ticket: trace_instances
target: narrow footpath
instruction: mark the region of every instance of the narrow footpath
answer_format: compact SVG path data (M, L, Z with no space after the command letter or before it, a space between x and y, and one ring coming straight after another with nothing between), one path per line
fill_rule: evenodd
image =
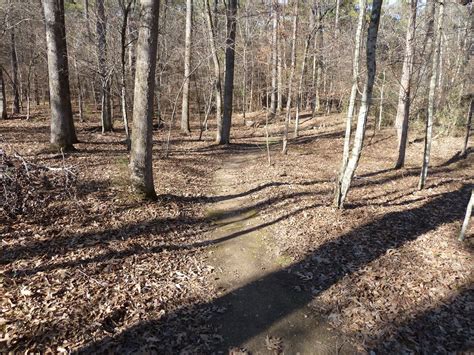
M216 303L222 310L222 314L214 320L224 339L221 350L226 353L229 348L245 349L252 354L349 354L354 352L351 346L343 341L341 337L322 320L314 317L307 306L312 297L309 293L295 291L298 282L297 278L286 270L283 261L269 247L272 242L272 228L278 228L278 223L267 227L259 216L259 210L252 208L255 202L245 188L238 184L245 164L262 163L262 158L254 153L243 153L239 155L229 155L223 167L216 172L214 180L214 192L218 202L209 207L208 214L216 219L215 226L209 238L214 243L209 252L209 262L215 269L215 284L219 292Z

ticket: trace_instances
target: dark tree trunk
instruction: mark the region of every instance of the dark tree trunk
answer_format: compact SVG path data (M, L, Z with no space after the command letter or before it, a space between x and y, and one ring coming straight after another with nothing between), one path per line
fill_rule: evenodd
M0 119L7 119L7 108L6 110L7 104L5 91L5 87L3 77L3 69L0 68Z
M77 141L73 120L70 96L69 77L67 49L64 16L64 0L42 0L46 29L46 35L50 94L51 116L51 143L54 148L60 148L66 150L71 150Z
M106 26L107 22L105 12L104 0L96 0L97 12L97 26L98 48L99 72L101 83L101 111L102 133L113 131L113 120L111 116L110 87L110 77L107 66L107 43L106 38L107 30Z
M12 27L11 34L11 56L12 76L13 96L13 100L12 113L16 114L20 113L20 94L19 90L18 67L18 60L16 48L15 31Z
M230 144L231 117L232 119L233 101L234 77L235 42L236 31L237 0L228 0L226 13L227 21L227 36L226 40L225 65L224 96L224 105L222 121L219 144Z
M135 79L133 114L133 124L131 148L130 165L131 183L134 190L145 198L153 198L156 196L153 179L152 154L153 116L153 108L158 31L159 5L159 0L141 0L140 13L141 22L139 27L139 31L137 47L137 57Z

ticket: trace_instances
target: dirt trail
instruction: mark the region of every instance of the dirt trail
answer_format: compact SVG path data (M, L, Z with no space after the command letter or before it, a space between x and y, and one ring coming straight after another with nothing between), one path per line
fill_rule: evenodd
M210 238L216 244L210 248L210 263L216 268L215 281L220 293L216 303L224 311L215 321L225 339L222 348L224 352L230 347L245 348L253 354L276 354L282 351L286 354L318 354L355 353L350 345L346 343L320 319L314 318L307 307L312 295L295 289L298 280L284 269L290 262L278 256L267 246L271 245L273 236L269 227L264 225L258 210L251 207L256 203L246 191L250 190L238 183L243 165L255 163L256 156L253 153L229 156L222 169L216 172L214 183L215 193L221 201L214 204L208 214L216 218L216 226ZM278 228L278 224L274 224L271 228Z

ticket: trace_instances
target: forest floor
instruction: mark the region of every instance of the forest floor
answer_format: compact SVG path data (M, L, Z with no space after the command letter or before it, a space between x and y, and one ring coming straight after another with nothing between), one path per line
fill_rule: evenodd
M334 181L339 166L343 135L343 120L340 114L303 121L300 137L291 140L288 155L280 154L281 123L269 127L271 165L267 157L263 127L247 127L237 116L230 147L214 146L212 129L197 140L196 126L192 138L172 134L169 158L164 156L165 130L156 130L154 169L158 201L140 202L129 191L127 177L128 158L121 129L102 136L96 119L76 124L80 141L75 152L63 155L48 152L49 125L45 113L38 112L30 121L16 119L0 122L0 146L12 169L21 170L25 161L50 167L70 167L76 178L67 184L67 195L53 170L39 175L29 191L24 182L14 185L17 200L28 201L8 215L3 205L0 230L2 236L1 277L0 351L104 352L131 353L225 353L229 347L246 348L254 353L319 354L411 351L433 353L474 350L473 314L474 310L472 224L465 243L456 241L474 179L473 154L462 160L456 154L462 143L461 137L435 136L427 189L416 190L423 145L415 131L411 133L405 169L391 170L397 153L393 129L368 132L362 158L344 211L332 208ZM37 175L17 175L28 183Z

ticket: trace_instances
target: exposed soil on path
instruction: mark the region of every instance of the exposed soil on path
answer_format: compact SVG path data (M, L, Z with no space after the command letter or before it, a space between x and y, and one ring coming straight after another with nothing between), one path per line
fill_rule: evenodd
M215 268L215 284L219 294L217 305L221 307L223 313L214 320L224 340L221 347L223 351L233 347L247 350L254 354L273 354L283 352L287 354L320 354L353 353L352 347L323 320L317 318L306 306L312 295L299 289L297 277L284 270L290 260L276 253L272 246L274 242L271 227L265 225L259 215L259 207L254 207L252 196L246 192L245 185L239 183L245 165L261 162L261 156L250 153L242 155L230 155L222 168L215 173L214 185L216 198L222 200L209 209L209 215L218 219L210 239L217 244L211 248L209 261Z

